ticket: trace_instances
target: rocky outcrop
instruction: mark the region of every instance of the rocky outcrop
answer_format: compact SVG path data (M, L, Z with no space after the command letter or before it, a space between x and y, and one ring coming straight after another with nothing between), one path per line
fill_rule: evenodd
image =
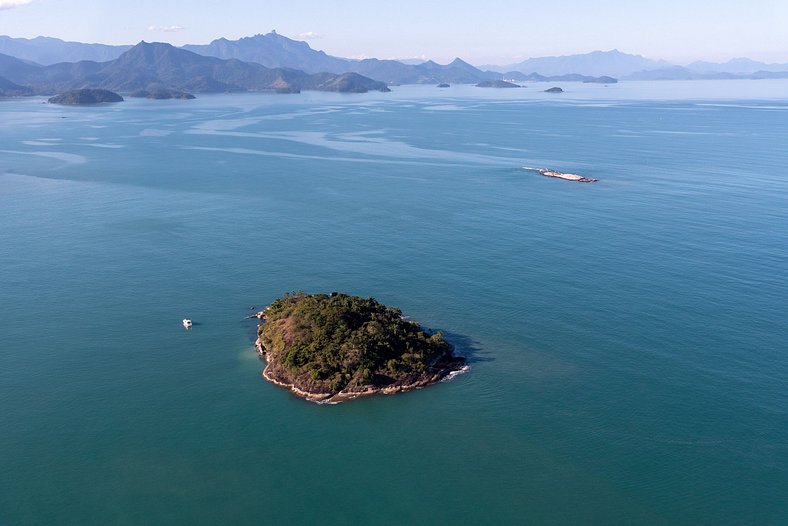
M536 172L543 176L561 179L576 182L587 183L598 182L598 179L593 178L589 178L575 174L561 172L545 168L540 168L534 169L526 168Z

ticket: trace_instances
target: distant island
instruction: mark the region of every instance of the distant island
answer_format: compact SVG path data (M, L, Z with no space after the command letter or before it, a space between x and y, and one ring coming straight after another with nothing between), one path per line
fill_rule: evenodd
M307 294L300 292L285 294L256 316L265 321L258 328L257 350L268 362L262 375L268 380L310 401L335 403L365 395L398 393L423 387L437 382L465 368L465 358L453 355L453 349L440 332L432 333L413 321L404 319L400 310L385 306L373 299L336 293L326 294Z
M181 91L164 88L152 88L148 89L137 90L128 95L129 97L136 98L144 98L158 100L178 99L185 100L189 100L197 98L193 94Z
M449 88L450 86L450 84L446 83L441 83L436 86L439 88Z
M583 80L583 83L589 83L610 84L614 84L618 82L618 80L609 76L602 76Z
M517 84L510 82L502 80L488 80L476 84L476 87L489 88L520 88L521 86Z
M544 91L544 92L549 93L563 93L564 91L562 88L558 87L552 87L545 90Z
M79 89L68 91L59 95L49 98L48 102L52 104L69 105L80 105L121 102L124 101L123 97L112 91L101 89Z

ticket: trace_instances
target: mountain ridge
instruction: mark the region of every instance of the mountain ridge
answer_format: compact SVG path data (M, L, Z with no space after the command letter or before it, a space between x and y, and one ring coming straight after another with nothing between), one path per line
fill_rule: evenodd
M272 31L266 34L258 34L233 40L222 37L207 44L190 44L178 48L205 56L258 64L270 69L296 69L310 74L323 73L354 73L379 80L391 85L421 83L461 83L474 84L487 80L507 79L536 81L587 80L597 77L613 77L631 80L652 79L783 78L783 72L788 71L788 64L769 64L742 57L732 59L722 63L699 61L683 66L622 52L617 49L562 56L534 57L514 64L504 65L475 66L459 58L443 66L431 60L417 61L405 61L371 58L360 60L332 56L321 50L314 50L307 42L292 39ZM49 37L39 37L28 39L0 36L0 54L12 56L25 62L49 66L64 62L73 64L86 62L101 63L116 59L133 47L71 42Z
M268 68L259 64L245 62L235 59L226 60L213 57L207 57L164 43L149 43L142 41L112 61L105 62L83 61L72 63L59 63L46 66L34 65L6 55L0 55L0 76L17 85L30 87L36 94L47 94L82 88L96 88L128 93L153 87L186 92L218 92L271 90L289 92L304 90L363 92L371 90L389 91L385 84L357 74L324 75L311 75L302 71L286 68Z
M570 74L577 74L591 76L609 76L618 77L639 71L664 67L672 65L665 61L653 60L637 55L628 54L615 49L608 51L593 51L589 53L558 56L551 56L530 58L518 63L501 66L481 66L496 71L516 71L524 73L537 73L544 76L556 76Z

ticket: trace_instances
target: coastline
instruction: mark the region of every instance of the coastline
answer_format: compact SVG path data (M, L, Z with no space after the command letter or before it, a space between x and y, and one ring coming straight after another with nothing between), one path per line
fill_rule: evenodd
M293 394L311 402L322 404L335 404L365 396L380 395L378 394L388 395L420 389L440 382L449 381L459 375L469 371L470 367L462 356L443 356L430 367L437 370L425 372L409 383L403 384L396 384L380 387L369 386L348 390L342 390L336 393L314 393L301 389L291 382L284 381L273 376L267 354L259 337L255 343L255 348L259 356L266 359L266 366L261 374L264 379L278 386L290 390Z

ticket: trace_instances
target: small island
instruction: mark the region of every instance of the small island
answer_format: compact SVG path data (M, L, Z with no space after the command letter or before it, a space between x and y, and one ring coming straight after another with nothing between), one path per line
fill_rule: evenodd
M488 80L476 84L476 87L489 88L519 88L523 86L510 82L502 80Z
M582 82L586 83L590 83L609 84L615 84L619 81L613 77L605 76L598 77L587 79Z
M450 84L446 83L441 83L436 86L439 88L449 88L450 86Z
M310 401L325 403L336 403L366 395L398 393L420 388L440 381L467 368L464 357L454 355L453 348L439 332L434 333L403 317L399 309L384 306L372 298L364 298L337 293L325 294L307 294L299 292L286 294L255 316L265 321L258 328L257 350L267 361L263 374L264 378Z
M154 88L150 89L145 89L132 92L129 96L135 98L144 98L156 100L163 100L174 99L189 100L197 98L193 94L181 91L164 88Z
M590 183L597 182L600 180L593 178L589 178L575 174L565 173L555 170L544 168L531 168L523 167L527 170L534 171L544 176L582 183Z
M544 92L549 93L563 93L564 91L562 88L558 87L551 87L551 88L544 90Z
M52 104L71 105L81 105L107 103L120 102L124 101L123 97L112 91L101 89L92 89L86 88L84 89L72 90L56 96L49 98L48 102Z

